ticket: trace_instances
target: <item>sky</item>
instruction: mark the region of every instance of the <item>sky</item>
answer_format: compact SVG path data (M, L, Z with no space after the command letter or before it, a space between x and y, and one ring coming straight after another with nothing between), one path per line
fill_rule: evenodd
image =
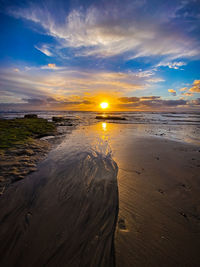
M149 111L200 110L200 0L109 0L74 0L70 1L64 0L31 1L21 0L0 0L0 110L90 110L98 110L100 102L108 101L110 110L145 110Z

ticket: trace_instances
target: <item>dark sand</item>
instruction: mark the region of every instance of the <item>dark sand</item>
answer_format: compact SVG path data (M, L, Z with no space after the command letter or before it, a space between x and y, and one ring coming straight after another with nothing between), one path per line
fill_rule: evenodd
M117 161L119 169L118 179L119 195L119 219L124 222L122 226L118 224L115 238L117 266L200 266L200 169L200 154L196 147L173 141L155 138L143 138L137 137L130 144L126 143L121 149L119 153L115 153L115 160Z
M161 137L141 137L134 134L134 128L131 126L100 123L99 124L75 131L62 145L50 153L46 161L40 165L38 171L9 188L0 200L0 266L7 266L110 266L182 266L200 266L200 172L200 148L194 145L168 140ZM118 210L118 191L119 189L119 213L114 242L114 233ZM117 173L118 167L118 189L117 187Z

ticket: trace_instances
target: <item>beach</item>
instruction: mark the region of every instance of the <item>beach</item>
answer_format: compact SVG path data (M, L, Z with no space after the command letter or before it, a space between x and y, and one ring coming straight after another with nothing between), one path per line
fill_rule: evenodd
M0 267L200 267L200 46L200 0L176 0L172 1L148 0L58 0L23 1L17 0L0 0L0 34L1 38L0 47Z
M119 217L118 222L121 218L122 226L118 224L115 237L116 257L117 266L199 266L200 262L199 250L200 242L200 200L199 196L200 186L199 174L200 166L200 153L197 147L182 143L158 138L149 138L139 137L125 144L119 153L116 152L116 161L119 162L118 186L119 190Z
M38 165L38 169L19 182L12 184L0 198L0 219L1 223L0 234L0 262L2 266L192 266L199 266L200 262L199 248L200 244L200 200L199 196L200 188L199 172L200 168L200 146L195 143L188 143L178 140L174 140L161 135L151 135L143 133L133 125L101 122L87 126L81 125L64 138L62 142L50 152L45 160Z

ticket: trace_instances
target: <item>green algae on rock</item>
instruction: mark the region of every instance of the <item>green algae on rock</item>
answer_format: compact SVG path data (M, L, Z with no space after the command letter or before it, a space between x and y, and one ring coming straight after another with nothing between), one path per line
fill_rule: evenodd
M37 163L42 159L51 148L51 144L44 140L38 139L45 136L53 135L57 134L56 125L52 122L48 122L47 120L39 118L20 118L10 120L0 119L0 185L0 195L4 193L5 189L12 183L22 179L31 172L35 171Z
M0 150L4 150L9 148L18 147L34 138L39 138L50 135L54 135L56 132L56 128L55 124L44 119L40 118L17 118L16 119L6 120L4 119L0 119Z

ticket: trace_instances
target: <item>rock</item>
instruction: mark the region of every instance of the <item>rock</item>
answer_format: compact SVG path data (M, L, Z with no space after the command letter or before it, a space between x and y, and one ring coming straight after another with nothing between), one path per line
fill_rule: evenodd
M0 154L0 195L4 193L5 192L1 193L1 188L5 187L4 191L7 189L10 184L18 181L23 179L28 175L33 172L37 171L37 163L42 159L43 159L47 152L51 146L50 144L44 141L34 140L30 141L32 142L28 142L17 147L7 149L5 152Z
M6 179L2 176L0 176L0 182L5 182Z
M25 118L33 119L38 118L37 114L25 114L24 117Z
M107 115L109 116L105 115L106 116L102 115L98 115L97 117L96 115L96 119L105 120L126 120L126 118L118 116L113 116Z
M11 183L13 183L20 180L24 179L24 176L22 175L16 175L18 176L13 176L11 179Z
M136 170L135 173L137 173L139 175L142 173Z
M33 167L31 169L30 167L27 171L27 174L34 172L38 169Z
M180 211L180 215L181 215L185 218L187 218L187 215L185 213L181 212Z
M164 191L162 189L158 189L158 192L162 194L164 194Z
M59 124L59 126L73 126L73 124L71 123L63 123Z
M126 227L125 220L121 218L119 218L118 222L118 226L120 230L126 230Z
M52 117L52 121L59 122L66 120L66 118L62 117Z
M24 155L26 150L24 149L19 149L15 152L14 150L13 155L14 153L19 156Z
M57 125L62 126L73 126L72 121L72 119L63 117L52 117L52 122L53 120L56 124L57 122Z
M0 189L0 195L4 195L3 194L5 190L5 186L1 188Z
M29 149L25 149L24 151L24 155L26 155L31 156L35 154L33 150Z
M26 167L35 168L36 166L36 164L28 162L24 162L24 166Z

